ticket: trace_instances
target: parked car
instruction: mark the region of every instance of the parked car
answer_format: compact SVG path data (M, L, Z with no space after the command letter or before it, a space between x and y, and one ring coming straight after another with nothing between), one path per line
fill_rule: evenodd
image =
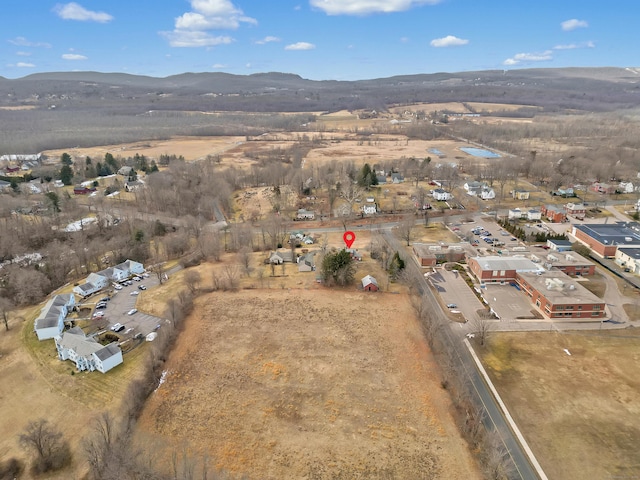
M454 303L449 303L451 304L447 304L447 308L454 309L452 308L457 308L457 305Z
M131 290L130 295L135 296L139 295L139 292L137 291L132 291Z
M105 309L107 307L106 303L102 303L104 304L97 304L95 308L98 309Z
M142 278L137 276L132 279L136 281L139 282L143 279Z
M115 332L119 332L123 330L126 327L120 323L115 323L111 328L111 330Z
M125 332L125 334L129 334L134 331L134 327L132 327L128 328Z
M124 287L123 286L119 284L115 284L113 285L114 289L119 290L120 290Z
M108 296L105 296L107 297L103 297L102 300L101 298L99 302L104 302L109 301L112 299Z
M101 318L104 317L105 313L104 311L96 311L98 312L94 312L93 317L97 318Z
M138 288L140 290L145 290L148 288L144 285L139 285Z
M128 315L133 315L138 312L137 311L137 310L138 309L134 308L127 312Z
M147 278L149 277L149 273L146 272L145 271L142 275L143 278Z

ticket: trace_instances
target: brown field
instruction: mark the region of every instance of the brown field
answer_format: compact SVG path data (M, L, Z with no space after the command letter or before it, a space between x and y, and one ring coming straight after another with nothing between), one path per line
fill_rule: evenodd
M422 103L390 108L391 113L400 114L407 111L415 112L421 110L427 113L444 110L456 113L472 113L464 104L471 106L476 112L486 112L490 113L500 111L512 111L527 107L533 107L528 105L490 103L470 102L448 102L444 103Z
M440 386L438 371L405 295L365 294L354 289L332 290L322 289L246 290L235 293L212 293L201 297L167 363L167 381L150 397L139 423L141 437L160 437L209 457L217 467L253 478L436 478L457 479L480 478L465 442L460 438L450 413L452 404Z
M487 348L481 350L485 366L549 479L580 480L585 478L604 479L640 477L640 455L637 446L640 441L640 427L637 420L640 410L640 386L637 373L640 367L640 337L634 328L621 331L582 333L492 333ZM568 349L571 355L565 354L564 349Z

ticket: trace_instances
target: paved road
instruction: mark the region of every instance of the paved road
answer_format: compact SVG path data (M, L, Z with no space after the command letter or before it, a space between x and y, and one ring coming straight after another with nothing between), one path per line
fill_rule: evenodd
M486 427L498 433L504 447L506 455L513 468L511 478L527 480L533 480L539 478L527 458L509 426L494 398L477 369L472 357L468 350L463 343L465 336L469 331L469 324L464 325L449 321L446 317L422 273L422 269L417 263L415 257L405 258L407 270L418 283L423 295L431 305L432 317L431 321L438 322L448 341L450 350L466 375L476 395L475 401L483 407L486 414L484 421ZM401 244L388 229L383 234L383 238L393 250L404 251Z

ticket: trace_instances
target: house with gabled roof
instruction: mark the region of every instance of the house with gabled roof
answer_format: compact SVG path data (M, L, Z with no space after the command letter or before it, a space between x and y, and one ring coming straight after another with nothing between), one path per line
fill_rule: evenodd
M92 371L96 370L105 373L123 362L122 352L117 342L113 342L105 346L99 343L93 337L87 337L79 327L75 327L55 337L55 343L59 359L63 361L70 360L74 363L79 371Z
M315 257L318 252L317 251L313 251L297 258L299 272L310 272L316 270Z
M391 176L392 183L396 184L404 182L404 177L402 174L398 173L392 173Z
M511 192L512 194L512 198L518 200L528 200L530 197L530 192L527 190L520 189L516 189Z
M85 297L94 293L108 286L109 282L119 282L125 280L133 275L138 275L144 273L144 267L141 263L131 260L127 260L117 265L97 272L91 273L86 279L84 283L74 287L73 292Z
M62 294L53 296L45 305L41 310L40 314L36 319L34 325L34 330L39 340L42 340L54 338L64 330L64 320L75 304L75 296L72 293L68 294Z
M379 289L377 281L374 277L370 275L367 275L361 279L361 281L362 287L364 291L378 291Z
M268 260L268 263L273 264L280 265L286 262L293 262L293 256L291 250L280 249L272 252Z

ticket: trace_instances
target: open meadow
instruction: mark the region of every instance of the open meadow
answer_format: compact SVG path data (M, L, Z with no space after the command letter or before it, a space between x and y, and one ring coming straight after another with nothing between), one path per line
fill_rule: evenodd
M640 456L637 446L640 441L640 428L637 420L640 413L640 385L636 376L640 365L640 335L635 328L605 332L527 333L491 333L487 347L479 349L484 365L515 420L548 477L552 479L577 480L587 478L637 478L640 474Z

